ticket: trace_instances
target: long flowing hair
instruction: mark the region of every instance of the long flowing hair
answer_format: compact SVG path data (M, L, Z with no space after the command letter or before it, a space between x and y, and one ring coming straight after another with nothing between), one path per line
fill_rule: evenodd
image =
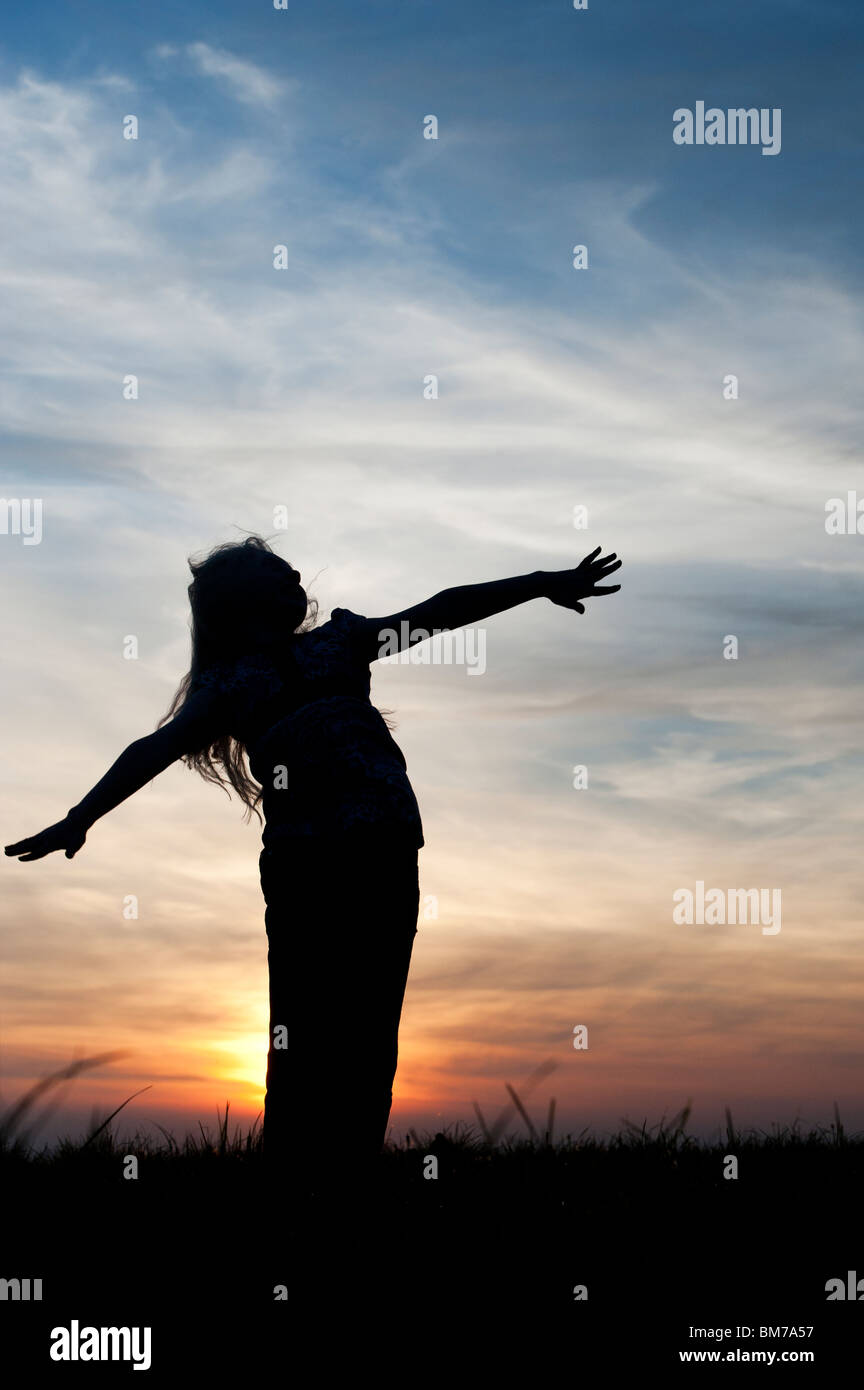
M218 544L202 560L188 559L193 578L187 590L191 607L191 666L180 682L169 707L157 728L174 718L190 696L194 694L204 673L228 668L248 650L248 628L251 614L259 618L278 602L278 579L296 576L294 569L273 551L265 539L252 533L243 541ZM263 793L250 774L245 745L227 731L207 746L184 753L182 761L205 779L223 788L229 796L232 787L246 807L245 820L253 813L261 820L258 804ZM308 599L306 616L295 632L308 631L317 621L317 602Z

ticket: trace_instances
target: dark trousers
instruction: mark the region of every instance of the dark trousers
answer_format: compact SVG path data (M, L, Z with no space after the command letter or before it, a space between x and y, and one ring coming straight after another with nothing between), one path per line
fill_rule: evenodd
M397 1060L398 1030L417 922L419 900L418 851L405 836L360 832L333 840L278 840L260 856L261 883L265 898L270 990L270 1032L263 1142L269 1171L284 1191L302 1202L309 1195L357 1197L357 1185L366 1183L387 1132Z

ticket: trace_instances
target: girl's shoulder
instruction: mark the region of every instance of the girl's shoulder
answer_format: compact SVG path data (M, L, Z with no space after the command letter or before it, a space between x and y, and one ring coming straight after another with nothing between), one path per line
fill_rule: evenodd
M327 622L304 633L297 634L292 645L297 667L307 677L314 678L354 673L359 675L361 667L368 669L369 663L364 640L368 620L348 609L335 608Z
M350 646L353 638L365 630L367 619L347 609L334 608L327 622L296 635L295 640L296 649L330 648L335 651Z
M367 619L346 608L336 608L332 610L330 620L322 627L331 629L333 635L342 638L350 636L364 628Z

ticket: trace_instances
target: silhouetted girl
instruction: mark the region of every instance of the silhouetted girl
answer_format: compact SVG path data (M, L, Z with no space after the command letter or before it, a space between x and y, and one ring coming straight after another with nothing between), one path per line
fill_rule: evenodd
M180 757L210 781L232 787L251 811L261 804L265 820L260 866L269 949L270 1035L264 1129L266 1152L318 1186L322 1164L343 1162L351 1184L351 1165L379 1152L387 1129L396 1066L398 1027L418 916L418 849L423 845L421 819L402 755L380 713L370 703L370 663L396 649L388 634L400 634L399 649L441 630L456 629L540 596L581 613L583 597L614 592L621 586L596 587L622 563L595 550L578 568L449 589L414 607L383 618L366 618L340 608L320 627L296 571L256 537L219 546L191 569L192 663L157 731L130 744L95 788L60 823L5 849L28 863L61 848L72 859L92 824Z

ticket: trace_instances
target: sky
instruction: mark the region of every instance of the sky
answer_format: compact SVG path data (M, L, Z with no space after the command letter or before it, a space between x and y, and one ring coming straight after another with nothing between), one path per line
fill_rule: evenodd
M485 622L485 672L435 663L375 665L372 699L392 711L422 812L421 917L403 1015L392 1134L497 1116L513 1083L538 1124L552 1095L562 1131L658 1120L693 1101L693 1129L711 1133L728 1105L739 1124L828 1123L835 1101L847 1126L863 1128L860 934L862 535L826 532L826 503L864 488L862 465L861 59L864 18L854 4L754 3L492 3L232 4L33 6L10 15L0 56L1 495L42 501L42 538L0 533L6 599L0 617L5 670L2 813L5 844L53 823L84 795L128 743L155 728L188 664L187 558L248 529L270 535L321 605L387 614L449 586L574 565L597 544L622 556L621 592L578 616L538 601ZM241 1123L261 1112L267 1035L266 950L257 866L261 827L179 763L93 828L76 860L3 861L0 1083L4 1100L77 1057L119 1054L69 1087L51 1125L72 1130L149 1086L125 1111L130 1124L195 1128L228 1102ZM697 105L782 111L781 150L674 143L673 112ZM707 888L781 890L782 928L674 921L673 894Z

